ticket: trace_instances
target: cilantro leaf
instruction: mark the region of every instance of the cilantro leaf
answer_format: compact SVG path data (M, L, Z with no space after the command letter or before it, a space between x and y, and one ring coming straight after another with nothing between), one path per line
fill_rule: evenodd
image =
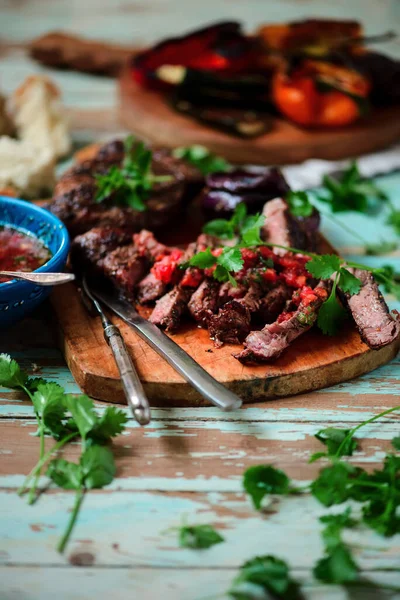
M216 544L223 542L224 538L210 525L204 524L206 525L183 526L178 529L178 539L180 547L195 549L207 549Z
M314 207L310 201L307 192L303 191L292 191L287 194L285 199L289 206L290 211L294 217L308 217L314 212Z
M243 267L244 261L241 254L240 248L236 247L225 247L222 252L217 258L217 264L223 267L228 271L238 272Z
M241 242L245 245L251 246L256 245L263 244L260 235L260 229L264 226L265 222L265 216L261 214L258 215L251 215L247 217L243 224L241 231Z
M306 268L309 273L315 277L319 279L328 279L336 272L340 269L341 263L340 259L337 255L331 254L322 255L314 256L311 260L306 263Z
M318 431L315 435L316 439L327 446L327 456L337 456L337 452L348 434L349 434L351 430L347 430L331 427ZM342 447L339 456L345 456L343 455L351 456L358 446L356 442L351 436Z
M93 429L88 432L88 436L97 443L103 443L123 432L128 419L124 411L121 410L114 407L108 407L100 418L97 416L97 422L94 426Z
M28 376L26 372L21 369L18 363L7 354L0 354L0 385L4 387L13 388L23 388L28 380Z
M351 493L352 477L358 476L363 470L357 469L347 463L339 462L321 470L317 479L312 482L310 487L312 495L322 504L328 507L333 505L342 503L351 497Z
M177 158L186 160L197 168L205 175L215 172L228 170L230 168L230 164L223 158L212 153L205 147L201 145L194 145L187 147L179 147L173 150L172 155Z
M258 511L261 507L262 499L269 494L288 494L290 490L290 481L287 475L282 471L270 465L256 465L247 469L244 473L243 480L243 486L245 490L251 497L254 506Z
M343 320L346 316L346 312L336 298L335 289L336 285L332 290L332 291L328 299L324 302L319 310L317 320L318 327L321 329L324 334L331 335L335 335L337 332Z
M387 221L388 224L392 225L396 233L400 236L400 210L392 208L392 209Z
M329 583L344 584L353 582L358 578L359 570L348 548L343 544L337 544L329 553L328 555L318 561L313 571L314 576L319 580L325 583Z
M258 556L244 563L234 580L228 592L228 595L238 600L253 600L267 598L272 594L274 598L280 598L290 600L295 600L301 597L299 593L298 584L292 579L286 562L271 555Z
M351 273L346 268L342 267L340 269L340 274L338 284L342 291L351 295L357 294L360 290L361 286L361 281Z
M110 449L104 446L92 445L87 448L81 456L80 460L80 464L82 472L84 485L86 489L101 488L111 483L115 476L116 470L113 454Z
M216 219L211 221L210 221L203 226L203 232L221 239L233 239L235 234L234 228L232 225L231 221L224 219Z
M64 389L55 382L49 382L45 383L39 383L32 397L32 402L40 424L40 432L42 427L57 439L65 433L65 427L63 423L65 416L66 410L64 402Z
M349 506L344 512L332 514L324 515L319 518L320 522L331 526L335 526L339 528L353 528L358 522L351 517L351 509Z
M400 436L397 436L392 439L392 444L395 449L399 451L400 451Z
M64 489L73 489L78 490L82 484L82 474L80 465L67 461L64 459L53 459L49 464L46 474L56 485Z
M67 395L65 398L65 406L71 413L72 417L81 437L85 440L87 435L97 424L97 416L94 407L93 401L86 395L75 396Z
M210 248L208 247L206 250L199 252L192 257L189 262L189 265L192 266L198 267L202 269L206 269L211 267L215 264L217 259L212 253Z

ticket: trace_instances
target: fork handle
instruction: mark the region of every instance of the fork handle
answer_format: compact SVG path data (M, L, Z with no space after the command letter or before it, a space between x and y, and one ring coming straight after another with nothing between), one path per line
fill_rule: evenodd
M131 408L137 421L141 425L145 425L149 423L151 419L151 413L148 401L141 383L119 330L116 326L109 324L104 329L104 336L112 351L116 362L127 401Z

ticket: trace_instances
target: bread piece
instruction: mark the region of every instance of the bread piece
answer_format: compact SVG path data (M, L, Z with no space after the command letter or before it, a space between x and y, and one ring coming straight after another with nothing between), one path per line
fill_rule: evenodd
M47 149L56 160L68 153L71 147L71 142L68 130L67 122L62 110L59 90L49 78L41 75L29 76L14 93L10 100L10 109L16 125L18 137L22 140L36 146L41 149Z
M52 190L55 183L55 163L52 151L48 148L41 148L29 142L16 140L6 136L0 136L0 189L10 188L24 198L34 198L38 197L42 194Z

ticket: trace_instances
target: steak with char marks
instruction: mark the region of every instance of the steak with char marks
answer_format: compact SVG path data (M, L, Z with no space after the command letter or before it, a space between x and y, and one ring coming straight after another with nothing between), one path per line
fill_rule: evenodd
M277 198L266 203L263 209L263 214L265 217L265 223L261 230L261 238L266 241L272 244L276 244L280 246L293 247L300 249L307 249L308 243L308 239L300 223L290 212L288 204L281 198ZM282 257L287 251L281 248L275 247L273 252Z
M387 305L372 274L368 271L357 269L349 269L355 276L360 279L362 285L359 292L351 296L342 292L340 294L343 301L355 322L358 330L363 341L372 349L378 349L391 343L400 335L400 322L391 316Z
M132 241L132 234L125 228L100 227L94 228L84 234L77 236L71 245L71 261L75 272L80 273L86 270L89 272L98 272L102 270L104 259L108 253L114 250L118 247L130 244Z
M319 309L324 301L326 300L331 283L323 281L318 284L314 290L319 293L312 302L305 305L302 301L299 306L287 320L279 321L267 325L260 331L253 331L247 337L244 343L245 349L234 357L244 364L257 364L263 362L267 362L275 359L298 337L310 329L316 321Z
M204 327L206 327L211 316L218 310L219 298L219 291L220 283L215 279L207 277L203 281L198 288L192 295L189 301L188 306L189 311L194 320Z
M106 278L114 283L117 288L128 298L133 298L134 294L134 289L136 285L144 276L147 272L150 264L147 258L139 254L135 246L132 243L131 245L118 247L107 255L103 261L103 273Z

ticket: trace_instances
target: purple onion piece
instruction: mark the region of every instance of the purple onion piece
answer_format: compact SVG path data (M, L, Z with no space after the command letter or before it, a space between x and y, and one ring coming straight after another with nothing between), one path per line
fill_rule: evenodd
M247 204L248 213L255 213L261 211L265 203L269 198L263 193L249 193L241 195L239 194L232 194L226 191L220 190L208 190L206 189L203 194L202 199L202 207L205 213L210 219L219 218L229 218L239 203L243 202Z
M290 189L280 170L276 168L260 168L249 169L238 169L228 172L219 172L208 175L206 179L207 186L211 189L223 190L231 193L254 192L265 192L270 197L265 199L266 200L273 197L284 196Z
M319 230L320 222L320 213L315 207L310 216L306 217L297 217L297 219L302 225L305 231L310 232L316 232Z

